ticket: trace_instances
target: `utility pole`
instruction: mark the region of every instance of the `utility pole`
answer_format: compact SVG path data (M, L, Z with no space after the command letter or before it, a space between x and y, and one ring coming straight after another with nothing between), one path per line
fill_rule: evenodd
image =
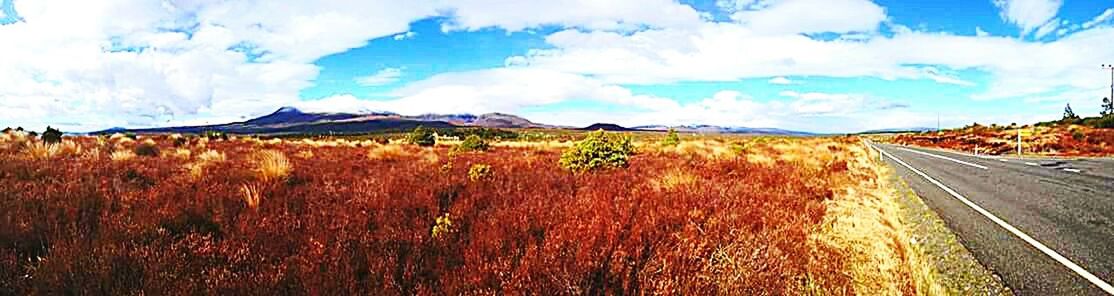
M1114 101L1114 65L1108 64L1102 64L1102 68L1105 69L1109 69L1111 72L1111 92L1110 97L1108 97L1109 100Z

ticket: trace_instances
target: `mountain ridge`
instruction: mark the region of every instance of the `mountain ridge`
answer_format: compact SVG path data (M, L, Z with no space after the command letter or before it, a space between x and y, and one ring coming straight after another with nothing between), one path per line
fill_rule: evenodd
M602 129L610 131L642 131L659 132L673 128L681 132L740 134L761 134L803 136L817 135L812 133L771 128L726 127L710 125L680 125L676 126L650 125L627 127L609 123L598 123L582 128L570 127L536 123L517 115L496 112L477 115L468 113L450 114L440 114L430 113L410 116L384 111L367 111L363 113L325 112L305 112L297 108L288 106L280 108L269 114L239 122L208 125L132 129L116 128L95 132L90 134L105 134L121 132L152 133L202 133L212 131L236 134L350 134L389 131L402 131L421 126L433 128L500 128L593 130Z

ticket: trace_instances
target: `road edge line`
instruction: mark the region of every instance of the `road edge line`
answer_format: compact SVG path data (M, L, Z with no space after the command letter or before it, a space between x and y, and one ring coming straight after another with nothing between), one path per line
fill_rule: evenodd
M911 149L902 147L898 147L898 149L919 154L930 156L951 161L962 164L986 170L988 170L988 167L968 162L948 157Z
M1114 287L1060 254L1028 235L1002 220L993 214L982 208L948 187L889 153L871 144L868 144L873 148L882 154L892 159L896 162L904 166L950 194L955 198L973 209L1037 249L1087 280L1108 294L1114 295Z

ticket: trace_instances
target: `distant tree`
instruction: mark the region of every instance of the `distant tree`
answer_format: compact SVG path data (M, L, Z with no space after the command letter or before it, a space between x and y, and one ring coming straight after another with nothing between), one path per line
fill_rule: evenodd
M680 139L678 134L676 130L672 128L669 128L666 137L662 139L660 144L663 146L675 146L680 143Z
M48 126L42 135L42 139L44 143L60 143L62 140L62 133L60 130L52 128L53 127Z
M1114 98L1104 98L1103 100L1102 111L1099 113L1103 116L1109 116L1114 115Z
M1080 118L1073 111L1069 103L1065 107L1063 116L1061 121L1067 123L1073 123L1079 120Z
M407 138L409 143L425 147L434 146L436 142L436 137L433 131L429 129L419 125L409 134Z

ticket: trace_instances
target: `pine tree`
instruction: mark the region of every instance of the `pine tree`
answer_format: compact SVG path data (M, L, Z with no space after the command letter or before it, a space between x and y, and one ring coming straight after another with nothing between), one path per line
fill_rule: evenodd
M1100 112L1102 116L1107 116L1114 115L1114 98L1104 98L1103 100L1102 111Z
M1073 111L1069 103L1065 107L1063 116L1062 121L1067 122L1072 122L1078 120L1079 118Z

